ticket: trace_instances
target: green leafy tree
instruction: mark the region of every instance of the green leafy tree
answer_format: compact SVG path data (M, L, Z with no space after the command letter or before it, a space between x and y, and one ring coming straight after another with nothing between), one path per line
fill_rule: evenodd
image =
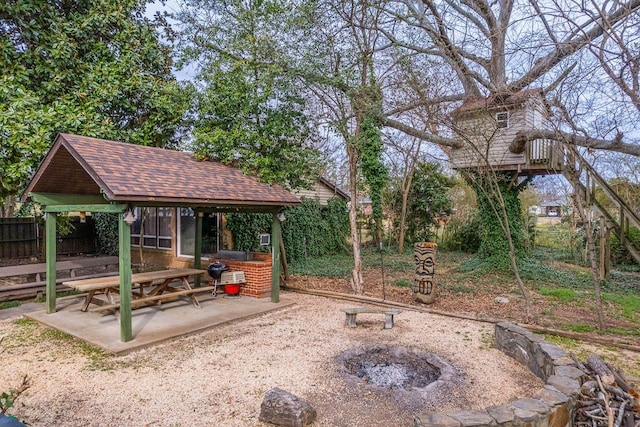
M172 75L172 48L161 40L159 31L168 27L161 17L153 21L143 17L147 1L135 0L98 0L89 2L77 0L53 2L45 0L9 0L0 4L0 138L2 142L0 153L0 199L15 196L23 187L46 152L57 132L67 132L156 146L174 146L183 125L183 116L189 105L189 88L179 84ZM172 34L166 33L169 41Z
M405 242L410 243L433 240L434 234L431 229L437 225L439 220L452 213L453 203L449 190L455 185L455 180L444 175L440 164L423 162L417 165L412 180L407 202ZM400 216L402 190L399 188L393 192L394 205L398 211L395 215Z
M236 166L268 183L278 183L291 188L308 187L319 174L320 153L312 147L314 132L305 115L306 101L279 62L281 48L279 39L284 31L289 13L285 3L277 0L245 2L234 0L227 2L194 0L186 2L177 17L183 24L183 62L197 61L201 68L197 78L201 87L195 120L193 150L203 158L215 159Z

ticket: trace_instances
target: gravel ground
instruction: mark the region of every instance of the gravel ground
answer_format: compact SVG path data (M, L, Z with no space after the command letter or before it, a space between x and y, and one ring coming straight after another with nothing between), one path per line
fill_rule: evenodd
M345 326L343 308L353 303L282 291L281 297L297 302L292 307L189 337L179 339L120 357L107 355L65 335L19 318L0 320L2 364L0 372L0 393L17 387L25 374L30 375L31 387L8 412L32 426L268 426L258 420L261 401L267 389L279 387L306 399L317 409L318 417L314 426L412 426L414 413L424 410L478 409L530 395L543 384L524 367L492 347L493 327L489 324L406 311L396 317L395 328L382 330L384 316L380 314L358 315L359 327L351 329ZM425 395L379 388L348 376L339 362L339 355L348 350L358 350L379 345L402 346L432 353L449 361L457 370L456 380Z

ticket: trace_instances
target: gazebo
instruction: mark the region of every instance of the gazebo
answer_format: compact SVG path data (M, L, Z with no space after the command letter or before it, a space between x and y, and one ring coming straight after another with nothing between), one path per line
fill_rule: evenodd
M132 340L131 309L131 223L133 207L189 207L195 210L196 225L194 267L201 268L201 243L202 213L204 209L226 212L272 213L271 243L273 248L271 302L279 302L281 224L278 215L283 208L301 203L298 198L280 186L265 184L233 167L214 161L197 161L189 153L69 134L59 134L22 195L22 201L31 200L40 204L45 215L46 250L46 313L56 313L56 223L58 214L64 212L105 212L118 214L119 250L120 336L123 342Z

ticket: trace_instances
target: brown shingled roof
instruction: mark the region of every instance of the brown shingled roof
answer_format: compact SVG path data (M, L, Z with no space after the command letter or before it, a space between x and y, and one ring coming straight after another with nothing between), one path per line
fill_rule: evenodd
M76 194L104 194L107 200L145 203L158 205L173 203L214 206L286 206L301 203L297 197L280 186L261 183L254 177L243 174L240 170L216 161L197 161L189 153L68 134L60 133L25 191L25 198L30 192Z
M454 112L454 114L463 113L481 109L489 109L502 108L520 104L531 97L542 93L542 88L534 88L520 91L503 98L499 98L494 95L492 95L486 98L483 97L479 98L471 98L464 101Z

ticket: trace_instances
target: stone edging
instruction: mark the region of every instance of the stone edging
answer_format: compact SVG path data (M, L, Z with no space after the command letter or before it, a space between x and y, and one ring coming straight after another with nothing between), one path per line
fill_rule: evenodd
M572 415L576 400L576 396L580 389L583 372L576 368L575 363L561 348L545 341L542 336L532 333L521 327L507 322L502 322L495 325L496 347L519 362L527 366L532 372L546 383L543 388L536 391L532 398L525 398L501 405L488 407L481 411L467 410L432 413L424 413L414 416L414 427L457 427L490 426L510 427L515 426L540 427L562 427L571 425Z

